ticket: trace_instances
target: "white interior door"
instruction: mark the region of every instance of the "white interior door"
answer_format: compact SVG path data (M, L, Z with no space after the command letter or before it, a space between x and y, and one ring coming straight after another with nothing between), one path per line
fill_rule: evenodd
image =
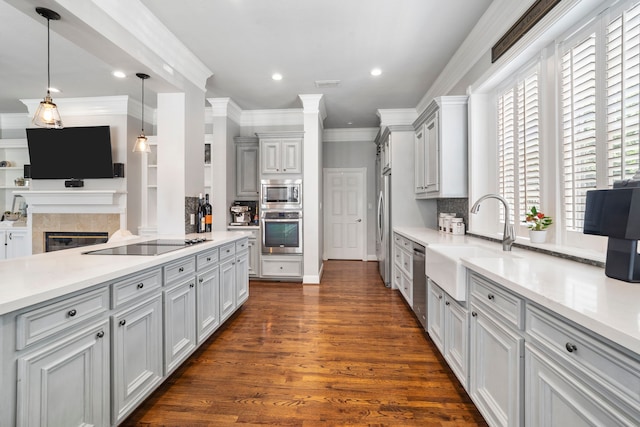
M325 215L324 222L325 259L354 259L365 260L366 237L365 232L366 228L365 203L366 186L365 182L366 168L334 169L326 168L324 172L324 191Z

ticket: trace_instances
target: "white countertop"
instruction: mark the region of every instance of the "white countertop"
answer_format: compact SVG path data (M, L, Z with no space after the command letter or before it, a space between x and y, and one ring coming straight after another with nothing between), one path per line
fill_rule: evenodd
M606 277L603 268L593 266L519 248L513 248L513 255L502 258L492 257L462 258L463 265L526 298L640 355L640 283L630 283ZM469 236L455 236L424 228L396 227L393 231L426 246L430 244L471 244L501 250L501 244Z
M153 267L224 244L250 234L240 230L189 235L146 237L64 250L0 261L0 315L4 314L115 279L149 268ZM208 241L156 256L124 255L82 255L83 252L161 238L174 238L181 239L186 238L205 237Z

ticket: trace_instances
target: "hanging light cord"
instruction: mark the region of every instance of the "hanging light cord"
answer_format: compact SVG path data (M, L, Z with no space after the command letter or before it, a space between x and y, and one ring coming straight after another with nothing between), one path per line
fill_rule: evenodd
M50 86L51 88L50 79L50 20L51 19L47 18L47 94L50 94Z
M144 84L145 78L141 78L142 82L142 111L141 118L142 116L142 121L141 125L142 135L144 135L144 111L145 107L144 98Z

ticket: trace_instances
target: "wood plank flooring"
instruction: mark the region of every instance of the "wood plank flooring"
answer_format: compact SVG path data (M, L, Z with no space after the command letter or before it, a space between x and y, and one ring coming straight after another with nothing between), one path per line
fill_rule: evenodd
M251 281L249 300L234 318L207 342L121 425L127 426L265 426L486 426L485 422L416 320L399 293L383 287L375 262L345 261L327 261L321 286Z

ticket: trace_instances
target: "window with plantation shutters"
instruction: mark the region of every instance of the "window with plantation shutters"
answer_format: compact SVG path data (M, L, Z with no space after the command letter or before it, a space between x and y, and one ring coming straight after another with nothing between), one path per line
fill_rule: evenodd
M606 15L592 26L592 30L562 47L561 58L561 116L563 159L563 195L564 207L563 216L566 232L582 232L587 191L598 188L612 188L614 181L631 178L640 166L639 134L640 76L640 5L635 2L620 11Z
M539 100L538 71L533 71L526 74L498 96L497 103L498 112L497 116L498 120L498 192L514 209L514 218L518 221L531 206L540 206L540 161L539 138ZM504 223L504 212L501 211L500 221Z

